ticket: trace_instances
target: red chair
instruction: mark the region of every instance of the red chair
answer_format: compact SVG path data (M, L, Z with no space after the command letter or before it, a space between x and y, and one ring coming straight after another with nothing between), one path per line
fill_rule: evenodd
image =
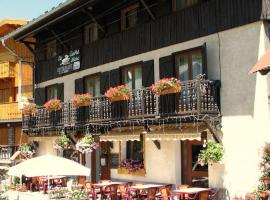
M159 194L156 195L156 199L161 200L169 200L171 199L170 195L170 191L169 187L164 186L159 189Z
M95 191L92 183L88 181L86 181L84 185L85 191L86 189L88 199L90 198L94 200L98 199L97 198L97 193Z

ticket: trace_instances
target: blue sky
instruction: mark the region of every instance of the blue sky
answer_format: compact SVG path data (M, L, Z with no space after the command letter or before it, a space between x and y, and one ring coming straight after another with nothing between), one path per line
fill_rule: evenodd
M64 0L0 0L0 20L7 19L23 19L30 20L37 17L42 14L46 11L49 10L60 3L66 1Z

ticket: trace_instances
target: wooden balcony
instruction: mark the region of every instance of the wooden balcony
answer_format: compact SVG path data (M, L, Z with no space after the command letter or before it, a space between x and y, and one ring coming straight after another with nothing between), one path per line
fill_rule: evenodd
M110 103L107 97L103 96L92 98L92 104L88 107L74 108L71 102L63 103L63 107L61 110L54 112L48 112L42 107L39 108L37 113L31 116L23 116L23 128L25 132L27 132L44 128L59 130L62 127L71 127L94 123L93 124L103 125L121 121L164 119L172 117L178 117L201 116L205 115L212 116L218 116L219 112L218 103L219 89L216 85L216 81L202 80L193 80L191 81L186 81L181 83L182 90L180 94L175 94L160 96L155 95L151 90L151 88L145 88L131 91L129 100L125 101Z
M13 67L9 62L4 62L6 63L0 63L0 79L9 78L13 78L15 75L14 65Z
M18 121L21 121L22 117L22 113L21 110L18 109L18 103L14 102L16 103L4 103L0 104L0 122Z
M0 163L8 163L6 164L13 162L10 159L15 152L19 149L19 146L17 145L0 145Z

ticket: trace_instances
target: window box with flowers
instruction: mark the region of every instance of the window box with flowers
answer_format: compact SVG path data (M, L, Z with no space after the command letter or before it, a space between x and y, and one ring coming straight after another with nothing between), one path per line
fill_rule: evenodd
M93 137L88 133L86 133L84 137L76 143L76 150L77 150L82 153L84 154L85 153L89 153L91 152L99 146L99 144L95 142Z
M119 174L123 174L137 176L145 176L146 173L145 170L143 161L136 160L130 159L125 159L127 160L123 160L120 164L120 168L119 166L118 171Z
M72 99L72 101L73 105L77 108L81 107L90 106L91 104L91 100L92 96L90 94L86 93L87 94L75 94Z
M180 80L177 79L172 77L173 78L165 78L158 81L154 84L151 86L152 92L159 96L162 95L177 93L179 93L181 90Z
M105 94L106 97L108 98L110 102L114 102L119 101L128 100L129 98L129 91L128 87L124 85L122 85L115 87L111 87Z
M57 111L61 109L62 107L62 105L61 100L57 99L52 99L48 101L44 104L44 106L46 110L51 112L53 111Z
M37 108L36 104L32 103L28 103L30 104L26 104L22 109L22 114L28 116L29 116L36 113L37 112Z

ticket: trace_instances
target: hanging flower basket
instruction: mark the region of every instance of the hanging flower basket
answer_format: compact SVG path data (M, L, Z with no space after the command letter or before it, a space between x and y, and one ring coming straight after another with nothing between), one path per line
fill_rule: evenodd
M44 104L45 109L49 111L56 111L61 109L62 107L62 105L61 100L57 99L52 99L48 101Z
M30 144L24 143L26 144L22 144L22 146L20 148L20 152L24 157L28 158L32 158L36 151L35 150Z
M76 143L76 150L77 150L82 153L87 153L91 152L99 146L99 144L95 142L93 137L88 133L83 137L83 138Z
M168 94L179 93L181 90L180 80L177 79L172 77L173 78L165 78L158 81L154 84L153 84L151 88L153 93L155 93L157 95L164 95Z
M128 87L124 85L122 85L115 87L111 87L105 94L105 95L109 100L111 102L115 102L119 101L128 100L129 98L129 91Z
M53 148L58 150L67 149L71 149L72 145L71 144L71 140L63 133L62 132L61 136L58 137L53 143Z
M36 113L37 112L37 108L36 104L32 103L28 103L30 104L26 104L22 109L22 114L25 115L31 115Z
M78 108L78 107L89 106L91 105L91 100L92 96L90 94L86 93L87 94L75 94L72 99L72 102L74 106Z

